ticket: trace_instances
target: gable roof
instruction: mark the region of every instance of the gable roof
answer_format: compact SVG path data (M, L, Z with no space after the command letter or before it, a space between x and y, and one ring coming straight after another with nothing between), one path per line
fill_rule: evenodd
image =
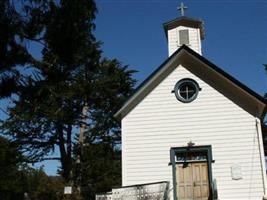
M254 116L262 119L266 111L266 105L267 101L261 96L233 77L205 58L194 51L190 48L185 45L183 45L166 60L146 79L137 87L135 91L125 103L114 116L118 119L121 119L125 116L151 91L169 74L180 64L181 64L191 72L205 81L238 105L248 112Z

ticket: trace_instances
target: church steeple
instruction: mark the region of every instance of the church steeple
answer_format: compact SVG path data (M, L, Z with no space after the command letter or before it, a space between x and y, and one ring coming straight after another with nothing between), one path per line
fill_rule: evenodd
M200 54L202 54L201 47L201 42L204 38L204 34L203 21L198 19L189 18L184 16L184 12L187 7L182 2L178 8L178 10L181 11L181 17L175 19L170 21L163 24L166 35L168 40L168 44L169 56L171 56L178 48L184 44L186 45L195 51Z

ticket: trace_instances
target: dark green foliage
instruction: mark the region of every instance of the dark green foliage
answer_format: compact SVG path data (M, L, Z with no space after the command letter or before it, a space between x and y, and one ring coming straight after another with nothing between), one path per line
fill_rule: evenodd
M22 70L18 70L18 66L25 68L29 66L34 61L30 53L27 48L27 42L30 41L40 42L41 39L38 37L43 29L43 22L46 16L46 4L42 1L37 0L29 1L19 1L15 2L10 0L1 0L0 3L0 70L0 98L8 97L12 94L17 92L20 82L23 77Z
M19 176L17 179L21 182L21 187L24 192L23 195L24 196L26 192L31 200L61 200L63 197L64 185L65 185L64 181L62 177L56 176L48 176L41 170L28 169L26 170L20 171Z
M46 200L48 199L53 200L57 200L62 199L64 184L64 180L60 177L50 177L45 174L41 169L37 170L29 168L24 163L24 158L17 150L17 145L8 141L7 139L0 137L0 186L0 199L7 200L23 200L26 192L31 200Z
M94 59L98 58L98 54L97 49L97 43L94 42L95 40L92 34L94 27L93 21L95 17L96 5L92 0L79 0L74 2L66 0L60 0L60 7L54 4L51 6L51 10L49 18L50 19L46 27L45 40L47 43L47 53L49 57L52 53L56 58L60 65L66 65L70 68L75 68L79 65ZM87 54L87 58L82 54Z
M96 193L106 192L107 191L111 191L112 188L121 186L121 152L115 149L107 143L101 143L97 144L92 144L84 148L84 155L82 165L82 185L81 183L83 195L88 199L94 199Z
M9 142L9 141L2 137L0 137L0 199L14 199L23 193L23 192L20 187L20 183L17 179L18 173L18 169L20 165L22 160L22 156L17 152L16 145Z
M103 59L97 69L97 73L94 74L93 83L92 93L90 97L92 103L89 110L90 114L89 117L89 121L94 123L88 123L86 134L88 144L103 142L107 142L112 145L119 144L121 140L120 135L120 124L113 116L133 90L135 82L131 77L134 71L128 70L126 66L122 66L117 60L111 60ZM84 92L86 93L86 87Z
M120 143L120 124L112 117L133 90L135 82L132 78L132 71L115 59L110 60L102 57L99 43L93 35L96 6L94 0L77 0L73 1L65 0L56 1L30 0L17 1L17 6L10 0L0 1L0 24L3 37L0 38L0 77L0 98L10 98L12 103L7 110L9 117L0 123L1 134L6 135L16 143L20 152L27 157L27 162L36 162L52 158L48 157L55 149L59 149L60 155L57 159L61 162L61 174L67 182L80 179L71 176L73 167L73 145L77 145L77 141L72 139L79 134L78 130L83 123L81 114L85 105L89 106L86 116L86 128L85 133L87 145L99 145L100 156L102 156L102 144L107 145L114 154L114 147ZM102 186L95 186L91 188L94 192L104 188L108 188L116 182L110 182L108 175L117 177L120 172L119 168L112 167L106 178L101 180ZM40 50L42 57L35 60L26 46L35 43L41 44ZM113 154L107 153L105 159L114 159ZM82 160L87 157L88 150L83 155ZM96 159L89 156L88 160ZM95 150L93 155L98 156ZM96 170L97 166L91 166ZM24 69L29 70L24 73ZM91 179L91 174L87 176Z

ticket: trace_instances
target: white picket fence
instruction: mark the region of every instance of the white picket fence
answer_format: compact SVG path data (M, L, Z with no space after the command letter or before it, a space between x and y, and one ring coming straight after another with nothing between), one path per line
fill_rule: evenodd
M96 200L167 200L168 196L168 192L169 184L168 182L158 182L156 183L152 183L137 185L122 187L120 188L112 189L112 192L110 192L103 194L97 194L96 196Z

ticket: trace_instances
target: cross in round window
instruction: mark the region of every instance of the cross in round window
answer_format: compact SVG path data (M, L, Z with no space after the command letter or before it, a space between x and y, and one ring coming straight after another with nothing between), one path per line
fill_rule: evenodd
M177 99L182 102L187 103L191 102L196 99L197 96L200 89L196 81L195 81L191 79L182 79L176 83L174 92Z

